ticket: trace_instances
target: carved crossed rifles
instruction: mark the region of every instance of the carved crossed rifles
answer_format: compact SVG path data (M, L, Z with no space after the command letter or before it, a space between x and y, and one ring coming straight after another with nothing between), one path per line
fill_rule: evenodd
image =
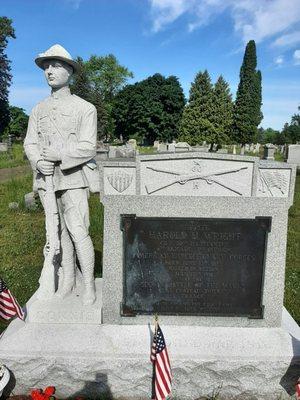
M236 173L249 167L241 167L236 169L224 170L219 171L205 175L201 174L186 174L186 175L173 171L165 169L161 169L147 166L147 169L154 170L152 171L159 172L169 174L177 176L177 177L172 179L171 181L166 184L162 185L156 184L150 184L145 186L147 193L151 194L168 187L177 183L183 185L189 181L194 180L204 180L207 184L211 184L216 183L216 184L225 188L241 196L242 196L242 193L235 189L221 182L214 177L227 174Z

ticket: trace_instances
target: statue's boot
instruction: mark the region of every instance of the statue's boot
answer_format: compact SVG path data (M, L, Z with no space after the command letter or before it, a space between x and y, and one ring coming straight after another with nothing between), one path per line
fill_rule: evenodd
M62 255L61 264L62 268L60 268L59 282L58 289L56 293L59 297L63 298L67 296L67 295L71 293L75 286L75 258L74 247L70 237L68 233L64 231L61 238Z
M89 305L94 303L96 298L95 290L94 273L94 268L95 258L93 245L90 236L87 237L77 242L74 242L77 256L81 269L84 283L83 304L85 305Z

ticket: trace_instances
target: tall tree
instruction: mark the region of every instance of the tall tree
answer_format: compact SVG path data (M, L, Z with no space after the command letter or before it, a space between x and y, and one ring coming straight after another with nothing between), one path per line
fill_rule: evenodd
M87 101L91 101L91 87L85 63L81 57L77 57L75 60L79 65L79 69L77 73L74 75L72 84L71 85L71 90L73 94L75 94L80 97Z
M285 143L295 143L300 142L300 114L294 114L291 119L291 123L289 124L285 124L281 134L285 140ZM300 111L300 107L298 107L299 112Z
M133 73L119 63L115 56L111 54L105 56L100 56L92 55L86 63L86 67L88 74L90 80L93 85L101 94L105 102L111 102L120 89L124 86L129 78L133 78Z
M120 65L116 57L110 54L106 56L100 56L92 55L87 62L80 57L76 58L81 68L74 78L71 89L73 93L94 104L97 110L98 128L98 139L107 139L113 137L114 125L114 121L112 115L112 111L114 98L118 92L133 75L126 67Z
M8 125L10 120L9 111L9 104L8 99L9 89L11 82L12 76L10 72L11 71L10 62L6 54L6 49L8 42L8 38L15 38L15 32L12 26L12 20L6 17L0 17L0 138L3 134L4 130Z
M229 85L221 75L218 79L214 86L213 95L214 107L213 122L215 127L218 132L218 137L216 141L219 143L224 143L229 141L232 136L233 114L233 103Z
M98 108L97 109L98 114L104 116L102 121L103 125L102 129L103 133L106 140L113 137L114 129L114 121L112 116L113 102L116 95L126 83L129 78L133 78L133 73L119 63L115 56L111 54L103 56L92 55L86 63L86 68L92 89L97 93L93 95L93 98L97 99Z
M261 72L256 70L257 64L256 48L255 41L251 39L246 46L243 62L240 71L240 80L237 92L234 110L234 126L235 138L237 142L244 144L248 142L252 142L257 135L257 128L263 117L261 110L262 98Z
M166 78L158 73L148 78L133 85L128 85L118 93L115 100L113 113L116 123L116 136L121 135L126 138L130 137L135 138L141 143L153 144L154 140L170 141L178 136L178 127L185 102L183 91L176 76L171 76Z
M29 118L27 114L25 113L24 109L18 107L10 106L9 108L10 116L10 120L7 131L11 134L15 135L15 136L24 138L25 136L28 124L28 120Z
M214 99L213 86L211 82L211 79L207 70L203 72L199 72L196 76L194 81L191 86L188 105L185 107L182 118L180 128L181 134L179 139L188 142L192 145L201 143L205 140L213 144L217 135L217 130L214 124Z

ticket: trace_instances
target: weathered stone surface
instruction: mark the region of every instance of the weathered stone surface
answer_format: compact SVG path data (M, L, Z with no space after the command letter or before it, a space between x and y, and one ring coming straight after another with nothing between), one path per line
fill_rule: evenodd
M8 151L8 147L7 143L0 142L0 152L6 152Z
M1 359L13 373L17 383L13 393L28 393L30 387L44 387L51 384L56 386L58 397L76 396L80 394L98 396L100 392L108 392L117 398L149 398L151 391L151 375L152 369L149 359L151 333L148 325L124 326L78 324L78 326L29 323L24 323L18 320L13 322L3 336L0 342ZM300 337L299 329L285 311L283 320L291 332L292 336L283 328L237 328L189 326L178 327L165 325L163 316L161 322L167 343L174 377L173 386L173 395L175 399L194 399L211 394L213 390L221 386L221 399L233 399L270 400L282 394L282 399L288 398L287 390L293 393L293 384L298 377L300 357L299 341ZM149 316L148 323L153 323Z
M25 194L24 198L25 206L27 209L31 209L33 210L37 208L36 197L35 199L35 194L34 192L30 192L30 193Z
M297 167L300 167L300 144L295 144L293 145L289 145L288 148L288 162L290 163L297 164Z
M263 158L266 160L274 161L274 156L276 148L277 147L270 143L269 143L264 146L264 154Z
M95 281L96 291L96 299L95 303L87 307L82 304L83 283L81 277L81 281L77 283L76 287L69 295L62 299L57 296L50 300L44 301L35 299L35 295L31 300L31 304L28 308L27 317L28 322L56 324L101 324L102 320L102 279L98 277Z

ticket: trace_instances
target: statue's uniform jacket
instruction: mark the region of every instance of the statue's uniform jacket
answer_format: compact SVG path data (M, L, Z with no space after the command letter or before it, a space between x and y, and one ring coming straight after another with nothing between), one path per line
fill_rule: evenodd
M36 174L34 186L39 192L42 202L45 191L45 177L37 169L37 162L42 159L41 153L44 146L49 144L57 149L61 155L61 162L56 162L53 177L54 189L56 193L61 223L62 244L69 239L62 237L69 234L74 242L78 242L88 236L89 219L88 206L88 183L82 168L85 164L95 156L96 152L97 120L96 107L68 91L65 95L58 98L53 94L35 106L31 113L26 137L24 143L25 151Z
M96 154L97 122L96 108L93 105L75 95L68 93L60 99L53 94L49 97L35 106L30 116L27 133L24 144L25 151L31 163L33 170L36 171L36 165L38 161L42 159L41 154L43 146L50 145L58 149L61 154L62 161L56 164L53 178L54 188L55 191L78 188L89 187L82 170L82 165L93 158ZM35 183L36 189L45 189L45 180L43 175L37 171Z

